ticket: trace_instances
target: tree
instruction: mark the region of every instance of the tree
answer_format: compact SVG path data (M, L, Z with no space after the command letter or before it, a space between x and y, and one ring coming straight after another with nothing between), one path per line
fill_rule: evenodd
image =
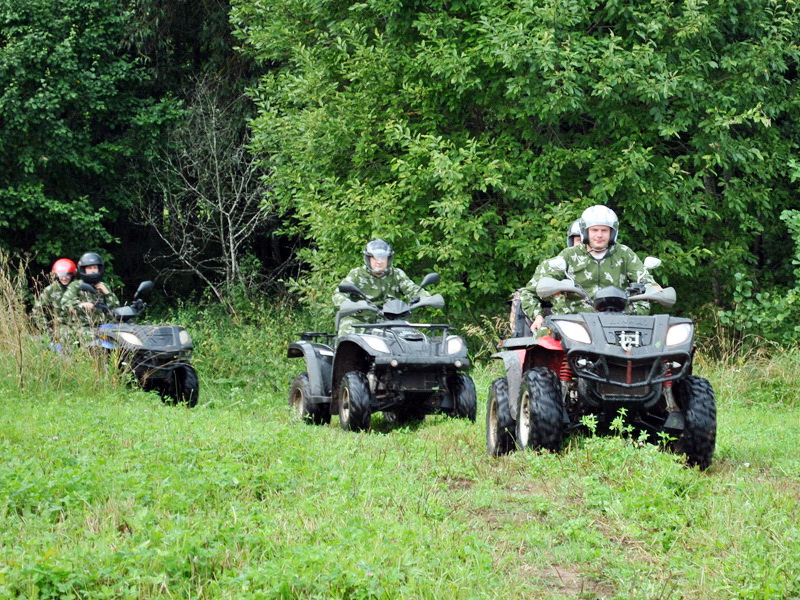
M185 120L173 133L170 143L150 165L160 192L142 204L142 220L159 235L168 253L149 257L162 265L161 272L168 279L172 273L188 272L198 277L220 302L232 309L230 302L231 293L236 287L250 291L254 284L249 279L253 272L244 265L254 237L270 222L271 214L259 205L267 192L260 172L247 148L249 136L243 122L230 115L240 113L239 103L246 101L244 96L225 104L225 96L218 93L209 79L197 81L194 95Z
M138 93L148 76L137 58L120 47L132 19L130 11L120 10L119 3L108 0L89 2L74 0L0 0L0 215L0 246L34 253L40 264L48 264L59 255L77 256L84 250L114 241L107 225L131 208L131 183L143 176L137 165L157 144L165 125L179 114L174 101L145 97Z
M559 251L568 224L588 205L605 202L621 215L623 242L665 259L658 278L686 290L683 307L732 300L733 274L740 271L768 287L791 275L783 224L774 217L794 204L798 121L797 59L800 18L796 3L761 0L692 3L573 0L518 1L505 3L377 0L356 3L237 0L231 17L251 57L274 66L254 94L260 113L253 123L254 143L273 175L272 196L286 221L309 242L302 256L311 269L298 284L312 301L338 278L366 239L378 234L392 241L412 273L436 267L444 275L442 289L465 305L491 306L527 279L538 261Z

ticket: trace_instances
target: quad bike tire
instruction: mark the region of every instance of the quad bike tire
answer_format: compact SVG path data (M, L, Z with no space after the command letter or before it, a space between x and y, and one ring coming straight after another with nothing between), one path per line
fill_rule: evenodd
M535 367L523 373L518 405L518 417L516 427L516 442L520 449L528 448L538 450L559 451L563 436L561 391L558 378L552 370L542 367Z
M176 403L183 404L191 408L197 405L199 397L199 383L197 373L193 366L189 365L185 365L174 370L172 375L173 379L174 393L173 398Z
M462 374L457 374L448 380L448 386L452 395L453 404L453 408L450 416L469 420L475 423L477 412L477 395L475 386L473 380L468 375Z
M715 400L711 384L707 379L695 376L690 376L676 382L674 390L678 402L684 411L685 423L683 432L677 443L677 449L686 456L687 464L705 470L710 467L715 448L716 431L717 425Z
M288 402L294 416L299 420L308 424L321 425L329 424L331 419L329 405L325 404L313 403L311 396L311 391L308 373L302 373L293 380L290 387Z
M508 393L508 382L505 377L496 379L490 384L486 415L486 428L487 450L491 456L501 456L509 453L515 448L514 437L516 424L511 414Z
M357 432L369 429L371 418L371 395L366 378L360 371L349 371L342 377L339 387L339 396L338 401L339 409L340 425L343 430Z

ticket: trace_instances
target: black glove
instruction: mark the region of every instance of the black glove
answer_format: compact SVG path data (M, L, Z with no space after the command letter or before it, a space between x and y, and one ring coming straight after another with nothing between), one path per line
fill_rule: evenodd
M646 290L645 284L639 282L633 283L627 288L627 292L628 296L632 296L637 295L644 294Z
M419 302L420 300L420 296L415 296L411 298L410 303L411 304L415 304Z

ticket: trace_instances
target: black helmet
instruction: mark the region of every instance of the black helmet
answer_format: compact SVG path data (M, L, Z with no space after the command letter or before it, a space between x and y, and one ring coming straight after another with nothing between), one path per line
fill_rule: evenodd
M78 275L82 281L91 284L95 284L100 282L104 274L104 261L97 253L89 252L82 255L79 260L77 267ZM98 273L87 274L85 268L96 264L99 268Z
M375 275L381 275L387 271L391 266L392 262L393 252L392 247L385 241L381 239L374 239L367 243L364 250L364 263L368 270ZM383 258L387 260L386 270L382 271L374 271L371 266L370 261L370 257Z

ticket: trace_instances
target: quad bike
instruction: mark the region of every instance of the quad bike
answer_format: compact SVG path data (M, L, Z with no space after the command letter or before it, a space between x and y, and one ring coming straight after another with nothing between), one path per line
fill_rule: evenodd
M131 304L112 309L99 302L95 302L95 308L108 314L113 321L99 325L97 329L97 337L90 345L104 349L109 354L115 355L120 367L133 374L138 385L147 391L156 390L166 402L184 404L190 407L196 406L199 396L199 384L196 370L190 363L193 347L190 335L183 327L175 325L139 325L134 323L135 318L143 312L146 307L143 297L147 295L153 287L152 280L140 283ZM97 294L94 287L86 283L81 283L80 290Z
M393 298L380 307L373 305L358 288L350 284L340 284L339 291L362 299L344 302L336 318L336 329L341 318L363 311L375 312L379 320L375 323L354 325L358 332L339 336L316 332L303 333L300 340L289 344L288 358L305 358L306 371L294 379L289 390L289 405L296 416L311 424L329 424L332 413L338 412L341 429L355 431L369 429L372 413L383 411L385 420L400 423L423 418L426 414L442 413L475 421L477 400L474 382L464 371L470 366L465 343L462 338L452 334L450 325L410 323L406 320L414 310L424 307L443 308L444 300L440 294L413 299L411 304ZM437 273L430 273L420 283L420 289L440 281Z
M620 414L624 414L626 422L655 440L666 433L674 449L686 455L687 463L705 469L710 466L715 447L716 427L716 407L712 388L708 380L692 375L694 327L690 319L664 315L642 316L631 314L635 302L652 301L669 308L676 302L674 289L647 288L638 281L625 290L609 286L598 291L591 305L595 312L547 316L544 323L551 333L540 337L529 335L500 341L500 351L492 356L505 362L506 376L495 380L490 387L487 408L487 451L496 456L511 452L515 447L558 451L566 432L580 427L584 416L595 415L599 430L606 429ZM558 294L576 294L588 302L588 295L570 279L543 278L537 286L537 294L544 299ZM645 272L660 266L660 260L649 256L645 261ZM558 257L550 262L555 269L566 271L566 262Z

